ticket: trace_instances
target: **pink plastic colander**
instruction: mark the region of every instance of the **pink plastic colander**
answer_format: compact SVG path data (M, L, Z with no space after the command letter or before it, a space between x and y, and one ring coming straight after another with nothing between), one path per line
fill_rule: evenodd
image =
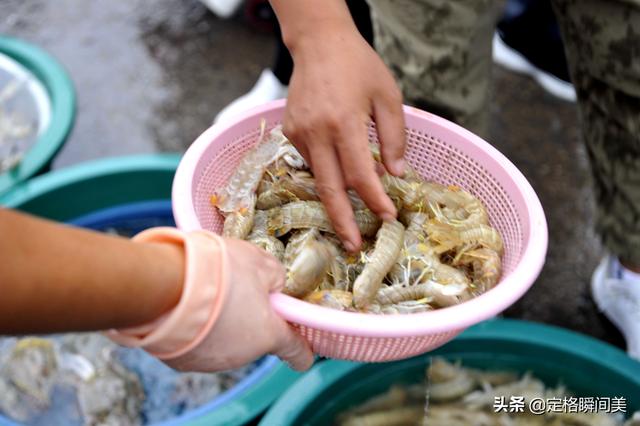
M498 314L519 299L533 283L542 268L547 248L547 227L543 209L532 187L512 163L493 147L470 132L440 117L411 107L404 107L407 141L406 161L427 180L460 186L480 198L487 208L491 223L502 235L504 242L503 275L498 285L486 293L463 304L424 313L405 315L379 315L344 312L310 304L283 294L272 294L272 304L277 312L299 330L311 345L314 352L325 357L372 362L387 361L405 358L429 351L452 339L467 327ZM223 218L210 203L210 195L225 184L243 155L257 140L261 119L266 119L268 129L280 123L284 113L285 101L279 100L251 110L231 122L213 126L203 133L188 150L180 163L173 184L173 210L177 225L185 231L203 229L221 233ZM377 141L376 133L372 127L370 140Z

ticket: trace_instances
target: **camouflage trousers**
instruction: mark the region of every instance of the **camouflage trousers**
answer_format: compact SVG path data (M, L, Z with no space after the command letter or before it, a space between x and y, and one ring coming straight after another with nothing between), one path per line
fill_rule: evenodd
M624 261L640 266L640 0L552 0L565 44L571 79L576 89L583 136L589 154L597 204L596 226L605 246ZM488 134L488 105L492 62L491 51L493 33L504 4L504 0L369 0L374 24L376 49L395 75L404 95L406 102L450 119L484 137Z

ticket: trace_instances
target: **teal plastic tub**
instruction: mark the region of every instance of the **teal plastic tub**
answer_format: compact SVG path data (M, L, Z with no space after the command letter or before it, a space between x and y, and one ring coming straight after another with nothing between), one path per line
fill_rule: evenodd
M55 156L64 144L72 128L75 119L76 107L76 100L74 88L66 71L54 58L39 48L31 44L15 38L3 36L0 39L0 52L30 71L43 85L49 100L51 113L48 125L40 135L35 143L25 154L17 166L5 172L0 174L0 196L11 188L37 174L47 170Z
M401 361L381 364L365 364L342 361L326 361L315 366L278 399L259 424L265 426L310 425L330 425L337 414L378 394L385 392L392 384L417 383L423 380L427 361L430 356L441 356L451 360L460 360L466 366L494 370L529 371L552 387L562 382L578 396L626 397L628 414L640 409L640 364L618 349L595 339L559 328L517 320L495 320L480 324L467 330L453 341L425 355Z
M2 200L0 204L51 219L99 230L113 228L136 232L148 226L169 225L173 222L170 199L171 184L179 159L179 155L167 154L157 154L106 159L48 173L21 184ZM302 375L291 370L274 356L267 356L258 361L255 368L235 385L204 405L160 423L149 423L155 426L201 425L214 426L238 426L247 424L261 414L291 385ZM0 415L0 426L17 426L18 424Z
M153 154L111 158L82 164L41 175L23 183L4 196L0 196L0 204L57 221L67 221L106 208L129 203L154 200L170 200L171 183L180 157L176 154Z

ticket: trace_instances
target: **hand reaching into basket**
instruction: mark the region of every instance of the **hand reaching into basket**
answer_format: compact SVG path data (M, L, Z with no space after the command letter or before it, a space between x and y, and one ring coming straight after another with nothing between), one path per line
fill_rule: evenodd
M291 1L283 0L271 0L282 28L284 40L291 52L295 65L291 80L283 131L309 163L316 178L317 189L335 229L348 250L355 251L360 248L361 240L346 189L354 189L373 212L387 221L396 216L396 209L384 191L369 150L368 137L368 126L372 117L376 123L384 166L394 175L403 175L405 141L401 94L392 76L380 58L359 34L343 1L335 0L323 3L323 8L310 0Z
M274 353L296 369L303 370L311 366L314 358L306 342L272 310L269 295L283 288L285 277L284 269L276 259L247 242L222 238L206 231L184 233L173 228L157 228L141 233L132 240L59 225L0 208L0 258L4 260L0 273L0 335L39 334L76 331L90 331L119 328L108 333L114 340L125 345L141 347L174 367L182 370L211 372L230 369L244 365L265 354Z

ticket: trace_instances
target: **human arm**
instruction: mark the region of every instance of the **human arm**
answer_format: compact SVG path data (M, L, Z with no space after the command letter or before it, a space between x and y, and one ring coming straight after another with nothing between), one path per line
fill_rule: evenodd
M318 191L337 232L347 248L353 251L360 247L361 240L350 203L345 191L350 188L355 189L370 209L384 219L390 219L396 216L395 208L384 191L376 172L375 165L369 150L367 132L371 118L375 121L381 145L382 158L387 171L400 176L404 171L403 157L405 144L404 125L400 92L384 63L358 33L343 0L326 0L320 8L314 0L270 0L281 26L284 41L291 53L295 64L290 86L284 121L284 132L309 162L316 178Z
M164 314L170 313L181 298L185 279L185 251L179 244L132 242L127 239L64 226L0 208L0 257L3 261L0 270L0 334L21 334L118 329L152 323ZM312 362L312 355L304 340L287 325L271 308L268 293L280 290L284 284L284 270L278 262L265 252L243 241L221 238L226 253L224 265L216 265L224 269L227 287L220 314L210 328L202 328L206 335L197 346L178 357L164 360L170 365L183 370L212 371L234 368L247 363L266 353L274 353L298 369L307 369Z
M59 225L5 209L0 209L0 257L2 265L0 269L0 334L50 333L64 331L77 331L98 330L136 325L151 321L169 310L177 303L182 290L184 259L182 248L166 244L132 244L126 239Z

